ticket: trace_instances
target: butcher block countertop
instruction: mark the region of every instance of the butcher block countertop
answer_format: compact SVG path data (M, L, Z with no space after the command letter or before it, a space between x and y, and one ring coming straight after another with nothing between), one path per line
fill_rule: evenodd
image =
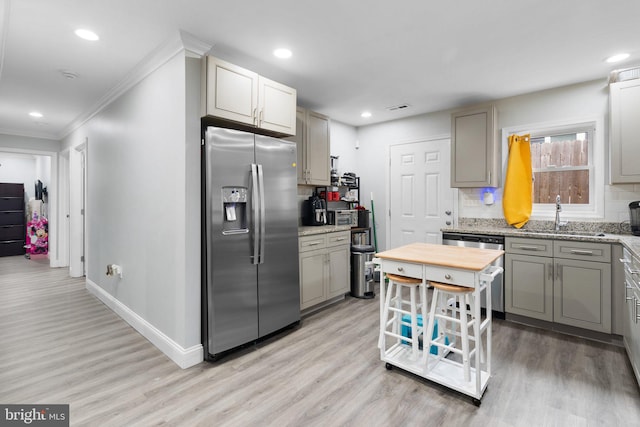
M483 249L453 246L422 243L414 243L404 246L377 253L376 256L380 258L414 263L435 265L477 271L481 271L498 258L505 252L501 250Z

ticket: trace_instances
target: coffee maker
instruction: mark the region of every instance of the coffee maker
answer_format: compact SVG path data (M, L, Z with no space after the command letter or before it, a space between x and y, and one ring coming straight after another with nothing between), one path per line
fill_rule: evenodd
M630 226L631 230L634 235L640 235L640 201L634 201L629 204L630 216Z
M304 225L315 226L327 225L327 217L326 202L315 194L303 202L303 214L302 216Z

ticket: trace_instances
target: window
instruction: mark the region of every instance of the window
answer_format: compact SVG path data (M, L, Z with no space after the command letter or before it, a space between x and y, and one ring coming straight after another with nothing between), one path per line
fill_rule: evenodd
M560 195L561 203L565 205L582 204L590 205L590 155L591 133L589 129L579 129L575 131L549 132L537 132L531 139L531 157L534 180L533 191L533 204L555 203L556 196Z
M508 136L512 134L531 134L531 149L532 169L534 178L532 219L554 219L556 195L560 195L564 217L573 220L599 218L604 216L604 164L605 160L603 126L603 119L594 117L590 120L579 120L516 126L502 129L503 149L503 163L506 167L508 152Z

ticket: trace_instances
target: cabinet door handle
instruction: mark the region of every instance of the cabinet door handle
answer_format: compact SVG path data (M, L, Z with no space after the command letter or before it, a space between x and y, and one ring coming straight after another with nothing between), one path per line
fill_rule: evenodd
M531 251L538 251L539 249L538 247L534 246L527 246L521 245L523 246L518 245L517 247L516 245L516 249L519 249Z
M338 238L336 238L336 241L342 241L347 239L343 237L342 237Z
M400 272L404 272L404 268L402 267L397 267L397 271Z
M446 221L446 223L444 223L448 226L451 225L451 221Z
M311 241L313 242L308 242L308 245L311 246L319 245L320 244L324 242L321 241Z
M562 275L562 264L556 264L556 280L560 280Z
M627 295L627 291L630 289L632 290L633 288L625 281L625 299L626 301L630 301L635 298L632 297L628 297Z
M554 267L553 263L550 262L548 265L549 275L548 273L549 280L553 280L553 275Z
M593 251L587 250L583 250L573 249L569 252L572 254L581 255L593 255Z
M638 308L640 305L640 300L636 299L634 295L635 305L635 317L634 315L635 322L637 325L640 316L638 314Z
M640 270L634 270L630 268L628 264L627 263L624 267L625 271L633 275L635 275L640 274Z
M452 212L450 210L446 210L448 211L445 211L446 216L447 215L451 215Z
M445 279L450 280L452 279L452 276L449 274L445 274Z
M257 108L254 108L253 111L253 122L254 126L257 125Z

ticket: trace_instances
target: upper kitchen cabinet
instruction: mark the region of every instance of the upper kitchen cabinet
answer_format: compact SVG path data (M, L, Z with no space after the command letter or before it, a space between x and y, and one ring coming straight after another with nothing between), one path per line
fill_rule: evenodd
M640 79L610 84L610 117L611 183L640 183L640 163L638 159L640 155L640 118Z
M296 111L297 95L296 90L261 76L251 71L211 56L207 56L203 59L204 71L204 91L202 115L215 117L271 132L280 135L296 135Z
M319 113L298 107L297 112L297 123L296 127L297 131L295 136L288 139L297 143L298 165L297 164L298 184L315 185L323 186L330 185L330 118Z
M497 126L497 114L494 105L482 105L453 112L451 116L451 187L457 188L490 187L498 187L500 180L500 156L499 141L496 134Z

